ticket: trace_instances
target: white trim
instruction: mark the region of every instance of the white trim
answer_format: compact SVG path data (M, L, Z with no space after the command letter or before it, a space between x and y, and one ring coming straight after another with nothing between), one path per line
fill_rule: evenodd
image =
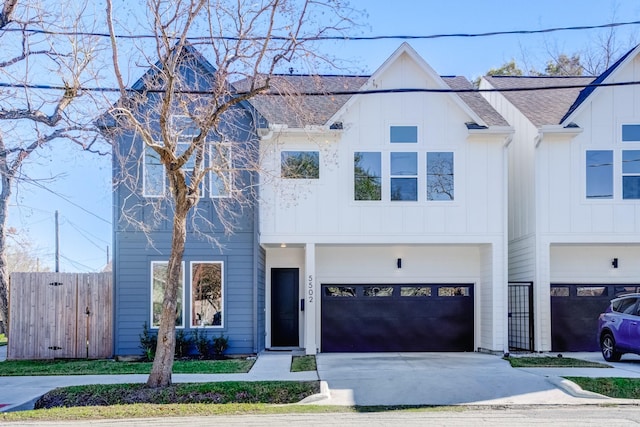
M216 329L224 329L225 325L225 276L224 261L190 261L189 266L189 328ZM220 305L221 321L220 325L204 325L200 326L194 324L193 313L194 308L193 299L193 268L194 264L220 264L220 270L221 279L220 290Z
M154 264L168 264L168 260L151 260L150 263L149 275L150 283L150 296L149 300L150 306L149 321L150 329L158 329L159 325L154 325L153 317L154 311L153 303L154 305L153 284L154 277L153 274L153 268ZM185 283L185 267L184 260L181 264L182 279L182 325L176 325L176 329L184 329L185 327Z

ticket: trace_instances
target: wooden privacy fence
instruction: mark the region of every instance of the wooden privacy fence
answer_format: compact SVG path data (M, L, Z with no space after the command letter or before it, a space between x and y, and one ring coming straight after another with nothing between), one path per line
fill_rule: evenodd
M112 306L112 273L13 273L10 278L9 301L9 334L7 358L11 360L28 359L78 358L108 358L112 356L113 313Z

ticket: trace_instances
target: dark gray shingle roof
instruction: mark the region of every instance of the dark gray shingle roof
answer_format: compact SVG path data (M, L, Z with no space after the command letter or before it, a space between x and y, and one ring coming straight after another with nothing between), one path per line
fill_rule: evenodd
M545 125L557 125L561 123L580 95L583 88L579 87L562 89L551 89L552 87L565 86L584 86L594 81L595 77L591 76L585 77L559 77L537 76L533 77L525 76L487 76L483 77L497 90L521 88L537 90L515 91L506 91L500 92L537 127Z
M357 92L368 80L370 76L349 76L327 75L322 76L304 75L278 75L273 78L271 84L271 91L283 96L257 96L250 100L258 112L272 124L285 124L292 128L298 128L310 125L326 125L328 121L354 94L340 95L333 94L341 92ZM506 120L490 106L488 102L476 92L463 92L458 94L463 101L489 126L508 126ZM472 85L465 77L442 77L446 84L453 89L472 89ZM248 90L249 81L244 80L233 84L235 88L240 91ZM314 94L299 96L286 96L293 93Z
M505 119L477 92L460 92L458 94L463 101L484 121L487 126L507 126L509 125ZM453 77L442 77L445 82L451 89L464 90L473 89L473 86L465 77L459 76Z

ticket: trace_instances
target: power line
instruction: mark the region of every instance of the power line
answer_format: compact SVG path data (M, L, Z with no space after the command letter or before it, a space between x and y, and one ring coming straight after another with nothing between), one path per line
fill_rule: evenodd
M546 90L575 89L606 87L615 87L640 85L640 81L575 84L562 84L537 87L488 88L484 89L470 88L406 88L384 89L334 91L298 92L287 93L286 96L329 96L395 93L449 93L496 92L532 92ZM63 86L36 84L20 84L0 83L0 87L9 88L23 88L38 90L68 90ZM102 87L79 87L77 90L91 92L119 92L120 88ZM180 94L203 95L216 95L212 90L177 90L172 93ZM125 92L133 94L138 93L166 93L165 89L125 89ZM283 96L282 92L265 92L256 94L256 96ZM238 91L231 94L238 96L248 95L247 92Z
M533 30L516 30L475 33L452 33L425 35L394 35L372 36L327 36L295 37L296 41L363 41L396 39L405 40L417 40L447 38L470 38L509 35L522 35L541 34L565 31L575 31L603 29L634 25L639 25L640 21L629 21L595 25L556 27ZM225 41L264 41L268 40L283 41L290 41L294 39L291 35L285 36L262 36L248 37L226 36L195 36L185 38L190 42ZM4 28L4 32L24 32L34 34L73 36L110 37L110 33L94 32L57 31L27 28ZM114 37L121 39L156 39L157 35L146 34L128 35L118 34ZM173 40L178 40L177 35Z
M32 184L57 196L74 206L80 209L86 213L110 225L111 225L111 221L105 219L101 217L97 214L88 210L82 206L70 200L70 199L63 195L54 191L34 180L25 179L24 181Z

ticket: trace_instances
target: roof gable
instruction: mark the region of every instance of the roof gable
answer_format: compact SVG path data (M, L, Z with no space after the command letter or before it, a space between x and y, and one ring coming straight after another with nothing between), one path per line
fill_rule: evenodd
M406 41L378 68L360 88L360 92L365 92L369 90L380 90L377 81L404 55L408 56L435 86L431 89L441 90L445 92L450 89L466 91L455 93L449 93L453 100L465 113L471 117L472 121L480 127L493 126L509 126L505 119L491 107L489 103L477 93L473 92L473 87L465 77L441 77ZM331 121L338 121L343 111L356 101L357 96L353 96L332 116ZM397 89L410 90L413 88L392 88Z
M608 81L631 60L640 54L640 44L632 48L610 67L592 82L590 86L584 88L563 117L561 123L568 121L586 100L597 90L599 85Z

